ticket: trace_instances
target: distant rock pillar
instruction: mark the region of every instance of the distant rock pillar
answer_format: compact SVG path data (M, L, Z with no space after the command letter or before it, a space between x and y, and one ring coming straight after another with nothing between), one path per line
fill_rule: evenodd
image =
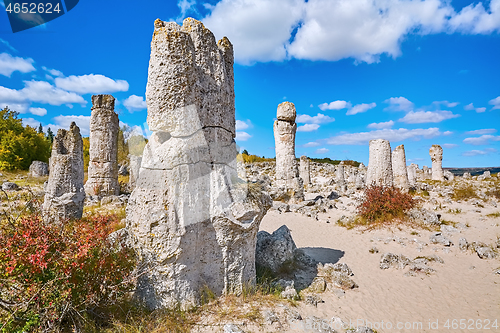
M419 166L413 163L407 167L408 177L408 179L410 187L414 187L416 186L417 178L417 170L419 170Z
M104 196L113 195L119 195L120 187L118 181L118 174L117 153L118 149L117 140L119 128L119 123L118 116L114 111L114 106L115 98L110 95L92 95L92 102L93 105L91 114L90 125L90 139L88 179L85 185L85 192L90 195Z
M54 139L50 161L50 172L47 184L46 182L44 203L42 208L44 220L50 222L56 222L63 221L67 219L78 219L82 217L85 197L83 182L84 178L83 155L83 143L78 126L73 122L70 126L70 130L59 129L57 134Z
M276 157L276 186L286 192L292 201L302 201L304 198L302 181L300 178L297 163L295 156L295 138L297 126L295 122L296 114L296 110L294 104L289 102L283 102L278 106L277 113L277 119L274 123L274 130Z
M429 151L432 163L432 180L445 181L442 166L443 150L441 146L437 145L432 145Z
M410 186L409 183L408 171L407 170L405 152L404 145L399 145L401 146L396 147L392 154L392 164L394 185L405 191L408 191Z
M369 145L369 161L367 173L366 185L369 186L373 185L384 186L393 186L393 174L391 158L391 151L390 142L382 139L377 139L375 140L370 140Z
M304 185L309 185L311 184L310 175L310 160L305 156L301 156L300 158L299 173Z

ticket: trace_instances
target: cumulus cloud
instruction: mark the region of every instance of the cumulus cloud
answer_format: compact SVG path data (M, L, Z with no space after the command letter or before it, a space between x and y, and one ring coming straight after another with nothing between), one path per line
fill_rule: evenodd
M478 108L474 107L473 103L471 103L464 106L464 110L468 110L469 111L473 110L477 112L478 113L482 113L486 111L486 107L480 107Z
M236 131L245 130L252 127L252 124L250 120L248 118L246 121L238 120L236 120Z
M499 109L500 109L500 96L497 97L489 101L489 104L494 106L493 107L492 110Z
M316 150L315 153L318 154L325 154L329 152L329 149L325 148L320 148Z
M297 131L300 132L309 132L317 130L317 129L321 126L317 124L304 124L306 125L299 126L297 127Z
M495 136L491 135L487 134L489 135L483 135L479 137L469 138L464 139L463 142L468 144L475 145L485 145L490 143L490 141L500 141L500 136Z
M451 131L446 131L442 133L444 134L443 135L447 136L453 134L453 132Z
M109 93L121 91L128 91L129 85L127 81L121 80L115 80L99 74L90 74L86 75L76 76L72 75L64 78L59 77L54 80L57 87L65 90L82 94L92 93L97 94Z
M319 105L319 107L322 111L331 110L340 110L346 108L350 108L352 103L341 100L337 100L329 103L323 103Z
M487 155L498 152L497 151L497 150L493 148L487 148L483 150L472 150L462 153L463 156L470 156Z
M131 112L142 110L147 108L147 104L144 98L140 96L134 95L132 95L123 101L123 105Z
M22 122L23 126L29 126L33 128L39 128L37 127L41 124L40 123L39 121L34 119L35 118L22 118Z
M437 123L449 119L460 117L458 114L454 114L450 111L419 111L415 112L413 111L408 112L403 118L399 119L398 121L411 124L426 123Z
M58 70L54 69L50 69L44 66L42 66L42 69L49 73L51 75L57 77L62 77L64 76L62 72Z
M241 131L237 131L235 140L238 141L246 141L252 137L253 136L247 133L248 132Z
M29 109L29 113L39 116L43 116L47 114L47 110L44 108L34 107L30 107Z
M404 97L400 96L402 97L392 97L384 101L384 103L388 103L390 105L383 110L392 111L403 111L408 112L413 110L414 105L415 104L410 101Z
M492 128L490 129L482 129L465 132L465 134L472 135L478 135L491 134L497 132L497 130Z
M372 123L367 126L368 128L375 129L387 129L392 127L395 123L394 121L390 120L391 121L376 123Z
M320 145L320 143L316 142L309 142L301 146L305 148L316 147Z
M320 124L329 123L335 121L335 119L333 118L320 113L319 113L315 116L311 116L303 114L304 115L298 115L296 118L296 123L316 124Z
M26 73L31 72L36 70L32 64L34 63L33 59L29 58L14 57L7 53L0 53L0 74L5 76L10 77L13 72L18 71L22 73Z
M427 139L436 137L442 134L438 128L420 129L410 129L401 128L397 129L385 129L372 131L368 132L352 133L341 134L327 139L327 143L333 145L358 145L367 144L370 140L377 139L383 139L395 142L409 139L418 140L425 138Z
M446 143L441 145L445 148L446 148L450 149L458 147L460 145L454 144Z
M376 103L371 103L367 104L363 103L362 104L358 104L354 106L347 111L346 115L354 115L359 113L363 113L375 107L376 107Z

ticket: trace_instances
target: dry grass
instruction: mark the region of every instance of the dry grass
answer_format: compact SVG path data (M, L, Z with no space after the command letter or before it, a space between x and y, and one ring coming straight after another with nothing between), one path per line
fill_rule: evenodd
M500 212L495 212L493 213L488 214L485 216L495 218L500 218Z
M467 184L463 184L459 186L454 188L453 191L452 199L456 201L460 200L464 200L466 201L470 199L477 198L479 198L474 187L471 185Z

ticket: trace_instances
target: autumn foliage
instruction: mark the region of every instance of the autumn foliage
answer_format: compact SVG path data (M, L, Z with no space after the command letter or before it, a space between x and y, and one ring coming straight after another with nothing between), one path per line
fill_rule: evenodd
M0 320L3 324L0 328L0 332L27 332L38 329L53 330L68 321L75 323L84 317L86 311L108 305L120 297L131 288L131 281L126 280L136 264L132 250L120 246L120 240L110 244L108 237L117 223L116 216L97 216L81 220L57 224L45 224L38 215L28 215L15 221L7 220L0 222Z

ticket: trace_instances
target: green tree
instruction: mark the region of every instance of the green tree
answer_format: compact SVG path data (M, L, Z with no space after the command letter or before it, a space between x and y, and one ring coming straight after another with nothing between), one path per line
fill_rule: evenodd
M247 149L243 150L242 154L247 155L249 155L248 151L246 150Z
M38 132L39 134L43 134L43 128L41 122L38 128Z
M50 144L52 144L54 139L54 134L51 129L50 126L47 130L47 139L49 140Z

